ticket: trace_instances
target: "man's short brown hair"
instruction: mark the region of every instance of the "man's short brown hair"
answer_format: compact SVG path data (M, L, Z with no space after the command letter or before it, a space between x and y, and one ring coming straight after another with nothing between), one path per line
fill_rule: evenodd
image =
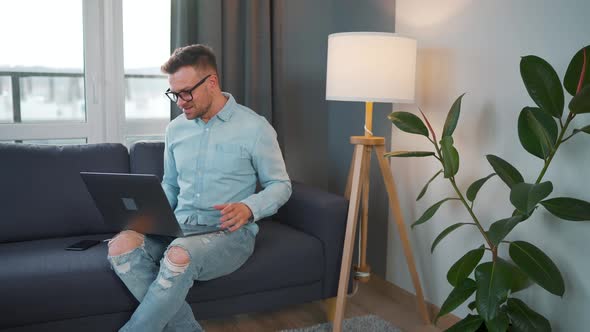
M177 48L166 62L161 67L161 71L168 74L173 74L182 67L189 65L194 67L197 69L203 69L208 68L213 69L217 75L216 57L212 49L205 45L196 44Z

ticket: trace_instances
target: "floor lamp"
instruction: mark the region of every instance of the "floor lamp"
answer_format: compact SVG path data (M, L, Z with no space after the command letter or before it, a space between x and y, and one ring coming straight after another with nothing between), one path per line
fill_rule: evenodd
M364 32L329 34L328 46L326 100L359 101L365 102L365 117L364 136L351 136L350 142L355 146L345 194L349 201L349 206L338 291L335 303L333 327L333 331L340 332L342 323L349 280L359 209L362 205L360 234L361 242L359 250L360 266L355 267L357 278L361 281L368 281L370 269L366 262L368 219L369 176L371 154L374 149L389 198L390 204L402 243L406 260L416 293L418 310L425 323L430 323L405 224L400 208L393 177L387 161L383 156L385 152L385 138L373 136L372 129L372 118L373 102L402 103L412 103L414 98L416 55L416 41L391 33Z

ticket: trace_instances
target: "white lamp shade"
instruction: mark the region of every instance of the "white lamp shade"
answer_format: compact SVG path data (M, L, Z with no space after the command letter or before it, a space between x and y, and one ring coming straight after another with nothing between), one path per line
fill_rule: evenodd
M416 52L417 46L416 40L400 36L393 33L367 32L352 32L348 33L337 33L329 35L328 42L326 100L410 103L414 101L415 85Z

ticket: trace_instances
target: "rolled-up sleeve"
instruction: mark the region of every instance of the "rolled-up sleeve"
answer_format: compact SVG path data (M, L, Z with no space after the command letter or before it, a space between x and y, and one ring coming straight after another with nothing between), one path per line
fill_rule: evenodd
M264 119L262 120L258 136L252 149L252 163L257 172L259 181L263 189L259 192L248 197L240 202L247 205L251 210L253 214L253 223L265 217L275 214L281 206L287 202L292 192L291 182L287 173L284 161L277 139L277 135L273 127Z

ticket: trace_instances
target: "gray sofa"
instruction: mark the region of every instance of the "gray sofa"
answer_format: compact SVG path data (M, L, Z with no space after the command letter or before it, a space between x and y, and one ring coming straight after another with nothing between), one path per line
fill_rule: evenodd
M130 152L121 144L96 144L69 146L48 146L13 144L0 144L0 331L112 331L118 329L129 317L138 303L108 266L106 242L81 252L63 250L69 245L83 239L109 239L117 230L106 227L79 175L79 171L138 173L162 175L163 144L143 142L133 146ZM233 314L261 311L332 297L336 294L348 203L343 197L318 190L295 182L292 197L273 218L261 221L254 254L239 270L225 277L195 284L187 296L197 319L218 318Z

